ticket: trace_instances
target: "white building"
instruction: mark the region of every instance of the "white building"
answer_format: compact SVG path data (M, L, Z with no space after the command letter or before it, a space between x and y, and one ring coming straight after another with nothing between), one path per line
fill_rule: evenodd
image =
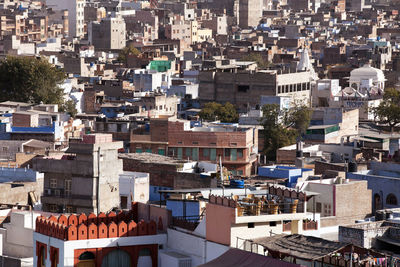
M136 91L153 91L162 89L161 90L163 91L170 87L171 83L171 74L167 72L158 72L154 70L150 70L140 69L139 70L135 70L135 73L133 79L133 83L136 89Z
M383 93L385 86L385 76L382 70L371 67L369 64L365 64L362 68L355 69L350 72L350 79L349 81L350 87L358 91L359 93L372 95L379 94Z
M68 29L70 37L83 37L85 33L84 30L84 8L87 0L46 0L46 5L51 8L55 10L68 10L69 14L69 29Z
M125 208L131 209L131 202L140 202L145 204L149 201L150 189L150 179L148 173L132 172L125 171L119 175L119 184L120 200L120 204L122 209L127 209Z

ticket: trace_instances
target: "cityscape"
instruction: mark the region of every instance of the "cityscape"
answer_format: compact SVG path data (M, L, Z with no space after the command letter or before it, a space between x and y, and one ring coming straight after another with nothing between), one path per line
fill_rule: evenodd
M0 267L357 267L400 267L400 0L0 0Z

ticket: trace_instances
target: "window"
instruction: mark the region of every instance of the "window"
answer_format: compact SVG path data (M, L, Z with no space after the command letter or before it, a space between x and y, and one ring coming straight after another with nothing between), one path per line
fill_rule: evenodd
M237 158L241 159L242 157L243 159L243 149L237 149Z
M178 159L182 159L183 153L183 149L181 148L177 148L177 157Z
M270 227L276 227L277 224L276 221L270 221L269 224Z
M196 141L192 142L193 145L197 145L200 144Z
M51 212L55 212L53 213L58 212L58 206L55 204L49 204L49 211Z
M238 170L237 173L237 175L242 176L243 175L243 171L242 170Z
M66 179L65 182L65 196L70 196L72 191L72 180L70 179Z
M389 194L386 199L386 204L389 205L397 205L397 199L395 195L393 194Z
M159 148L158 150L158 154L161 155L165 155L165 149L163 148Z
M3 152L7 152L8 151L8 147L4 147L2 148Z
M249 89L249 85L238 85L238 92L243 92L244 93L248 91Z
M57 188L57 179L50 179L50 188Z
M324 204L324 215L326 216L330 216L331 214L331 205L329 204Z
M210 149L206 148L204 148L203 151L203 157L208 158L210 154Z
M65 212L68 213L74 213L74 209L73 206L67 205L69 206L66 206Z
M230 157L230 149L226 148L225 150L224 148L224 153L225 157Z
M190 157L191 155L191 148L186 148L185 151L185 155L186 157Z
M230 156L230 160L232 161L236 161L237 159L237 149L230 149L230 153L231 151Z
M198 159L199 152L199 148L192 148L192 160L193 160L197 161Z
M254 222L252 223L248 223L248 228L255 228Z
M215 161L216 159L216 149L215 148L211 148L210 151L210 159L211 161Z

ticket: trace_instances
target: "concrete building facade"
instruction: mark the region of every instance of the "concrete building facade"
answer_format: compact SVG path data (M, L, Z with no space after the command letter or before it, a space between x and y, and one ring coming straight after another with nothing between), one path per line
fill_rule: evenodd
M144 152L157 153L163 155L168 155L182 160L187 159L198 161L207 161L217 163L221 160L223 165L235 175L244 176L248 176L255 172L255 164L257 160L258 146L258 131L251 127L243 128L232 125L213 125L206 127L196 127L190 128L190 122L173 119L152 119L150 123L150 129L149 133L141 134L133 134L131 138L131 152L139 153Z
M112 135L108 134L94 134L90 135L85 135L82 142L72 143L61 160L46 158L34 160L34 168L45 173L44 180L44 195L42 196L43 210L53 212L95 212L108 211L120 205L119 186L119 174L122 173L122 160L118 159L118 149L123 147L122 142L112 142Z
M67 0L69 1L61 0L46 0L47 5L55 10L68 10L68 18L69 20L68 25L69 27L68 31L69 37L83 37L85 33L84 28L84 8L86 4L86 0Z
M113 50L118 50L124 48L126 45L126 25L124 19L121 17L117 17L115 18L106 18L98 22L92 22L89 26L88 34L89 36L89 43L93 45L98 49Z
M263 0L239 0L239 27L244 28L257 27L262 17L263 4Z

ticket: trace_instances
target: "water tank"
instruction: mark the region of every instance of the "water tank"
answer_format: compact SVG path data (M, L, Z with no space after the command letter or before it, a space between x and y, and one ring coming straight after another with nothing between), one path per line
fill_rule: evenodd
M351 162L348 163L348 172L357 172L357 163L351 161Z
M386 214L386 219L385 217L386 220L393 219L393 212L391 211L387 211L385 212Z
M386 214L385 210L379 210L375 212L375 220L377 221L381 221L386 219Z
M235 188L244 188L244 180L230 180L230 187Z

